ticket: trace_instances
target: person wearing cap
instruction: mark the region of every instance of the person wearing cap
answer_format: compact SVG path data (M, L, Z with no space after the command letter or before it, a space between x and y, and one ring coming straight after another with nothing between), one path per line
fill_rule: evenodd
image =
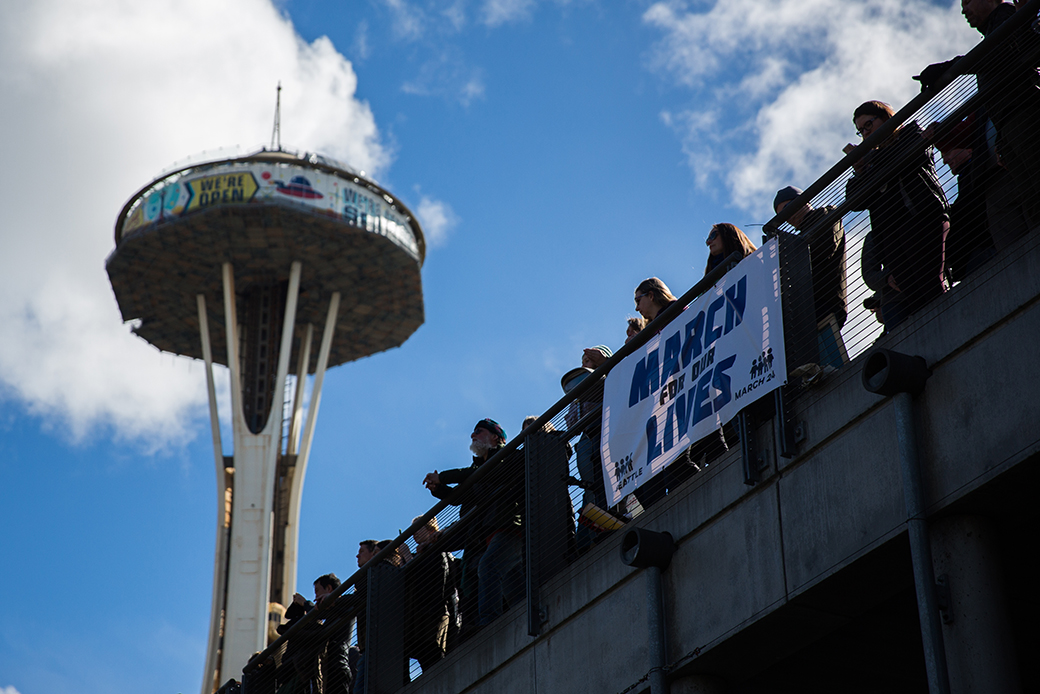
M828 226L821 223L835 209L834 205L815 208L807 202L788 217L788 222L808 244L813 299L817 329L820 364L840 368L844 363L844 350L839 332L846 322L847 304L846 238L841 218L837 216ZM777 192L773 202L774 211L778 214L785 210L803 191L795 186L787 186Z
M436 498L449 499L453 505L460 505L460 522L466 529L464 544L461 611L464 631L469 632L473 625L486 625L503 613L508 606L523 596L524 580L522 569L523 542L521 509L524 502L523 466L516 457L503 460L459 498L455 497L454 490L497 453L506 443L506 433L496 421L486 418L477 422L471 435L472 466L464 468L430 472L422 482Z
M583 490L581 506L583 511L591 504L602 511L608 508L600 451L601 418L594 415L589 421L581 422L586 415L599 412L602 406L602 390L598 387L590 390L590 395L572 402L565 416L570 433L582 432L575 446L576 460L579 479L574 480ZM565 393L569 392L612 356L612 350L603 344L583 350L581 367L569 371L561 378L561 385ZM601 534L579 520L575 534L576 548L579 553L587 551Z

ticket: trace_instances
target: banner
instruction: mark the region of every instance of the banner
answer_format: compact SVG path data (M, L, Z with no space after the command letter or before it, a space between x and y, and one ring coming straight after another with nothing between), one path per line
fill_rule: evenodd
M291 163L247 162L232 161L198 168L157 186L139 200L129 213L123 227L124 235L161 220L173 218L215 205L289 202L311 208L324 214L341 218L355 227L386 236L417 258L419 254L418 244L405 217L381 196L363 185L329 172Z
M686 307L684 311L643 347L627 357L608 374L604 389L601 443L604 481L612 506L666 467L690 446L728 422L744 407L787 382L781 309L779 257L776 239L772 239L726 274L715 286Z

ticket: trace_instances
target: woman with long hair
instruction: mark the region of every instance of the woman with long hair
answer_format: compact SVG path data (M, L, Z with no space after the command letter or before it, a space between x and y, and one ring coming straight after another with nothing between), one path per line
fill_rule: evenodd
M674 302L676 298L659 278L651 277L641 282L635 290L635 308L647 322L654 320L660 313Z
M871 279L864 271L864 278L871 290L882 290L882 308L886 329L890 329L946 290L944 271L945 240L949 229L949 205L936 175L930 147L924 139L920 126L911 120L854 164L855 172L846 185L846 196L852 210L869 210L871 230L869 234L876 260L882 270ZM895 114L892 107L881 101L867 101L854 110L853 120L858 134L866 139Z
M735 251L739 251L742 257L746 257L758 249L741 229L730 223L719 223L713 225L706 239L706 244L709 250L709 255L706 266L705 275L709 273Z
M652 479L637 488L633 493L645 510L666 495L667 491L676 489L678 485L700 469L695 463L703 458L706 461L713 460L728 449L722 430L719 429L693 444L685 455L674 461ZM640 283L635 290L635 301L636 309L647 323L652 321L677 300L664 283L656 277L651 277Z

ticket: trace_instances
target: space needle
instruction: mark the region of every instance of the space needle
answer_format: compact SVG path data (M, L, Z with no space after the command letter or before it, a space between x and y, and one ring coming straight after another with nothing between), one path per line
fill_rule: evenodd
M269 602L287 606L295 590L301 493L327 368L401 345L424 321L420 270L425 257L425 240L418 220L396 197L360 172L317 153L289 153L273 145L246 156L202 162L179 168L148 183L128 200L115 223L115 245L105 265L124 321L134 321L134 332L160 350L204 360L217 479L216 549L210 626L202 693L207 694L240 673L250 657L267 646ZM233 455L223 455L213 364L229 367ZM312 393L304 422L303 402L307 374L313 374Z

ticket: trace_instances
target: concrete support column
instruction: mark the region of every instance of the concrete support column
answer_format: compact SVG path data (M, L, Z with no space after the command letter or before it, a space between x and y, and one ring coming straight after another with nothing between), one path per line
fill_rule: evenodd
M1013 694L1022 691L1014 643L1005 600L1004 582L996 546L996 529L990 520L977 516L957 516L938 520L931 524L932 555L935 575L940 581L944 574L949 587L952 622L942 626L951 694Z
M710 675L693 675L689 676L673 679L671 685L671 694L725 694L729 691L728 686L722 678Z

